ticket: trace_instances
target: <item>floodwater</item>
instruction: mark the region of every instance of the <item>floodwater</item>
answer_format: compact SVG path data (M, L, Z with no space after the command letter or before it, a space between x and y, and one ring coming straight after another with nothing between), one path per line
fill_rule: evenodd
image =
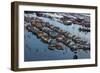
M30 32L28 32L25 28L24 33L24 61L43 61L47 60L45 61L50 60L68 60L73 59L77 54L78 59L86 59L90 58L90 51L88 50L84 51L82 50L78 50L78 53L76 54L73 52L72 52L70 48L66 46L64 46L64 50L56 50L58 49L53 50L49 50L48 48L48 44L42 42L40 38L39 38L34 34ZM87 40L87 42L90 42L90 32L87 33L81 32L78 31L79 25L71 24L73 25L67 26L56 21L51 20L46 18L38 17L40 18L47 22L48 22L54 25L55 26L60 27L60 28L73 34L79 36L84 40Z

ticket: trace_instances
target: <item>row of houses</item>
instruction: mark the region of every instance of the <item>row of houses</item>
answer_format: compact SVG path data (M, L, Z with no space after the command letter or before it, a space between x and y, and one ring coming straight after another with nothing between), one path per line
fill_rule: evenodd
M89 50L90 49L90 45L85 43L87 42L85 41L84 41L79 37L75 36L77 35L72 35L72 34L66 31L65 31L62 29L53 25L48 23L49 22L45 22L41 19L37 18L33 20L31 20L31 25L30 25L26 27L28 31L29 31L37 35L37 37L41 38L41 39L43 42L48 44L48 48L52 50L56 49L61 50L63 50L63 45L65 45L72 49L76 49L74 50L79 49L84 49L82 50L86 49Z

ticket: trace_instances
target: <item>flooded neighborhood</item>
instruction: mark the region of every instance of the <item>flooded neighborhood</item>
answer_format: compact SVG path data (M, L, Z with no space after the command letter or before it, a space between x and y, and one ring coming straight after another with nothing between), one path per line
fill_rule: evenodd
M82 59L86 59L90 58L90 49L91 51L90 42L90 31L91 33L90 26L90 14L86 13L76 13L52 12L34 11L24 11L24 61L39 61L56 60L63 60Z

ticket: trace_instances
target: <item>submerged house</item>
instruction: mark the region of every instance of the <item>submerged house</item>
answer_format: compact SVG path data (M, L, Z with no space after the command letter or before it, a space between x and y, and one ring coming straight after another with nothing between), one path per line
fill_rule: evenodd
M65 35L59 34L56 36L56 40L60 42L62 42L65 37L63 36Z
M54 29L54 25L49 25L48 28L50 28L52 31Z
M32 25L27 25L26 28L29 32L31 32L35 34L38 32L40 32L38 31L40 30L35 27L30 26Z
M55 38L57 36L57 32L53 31L50 31L49 34L52 38Z
M46 43L49 43L51 39L51 37L46 34L45 34L41 36L41 40Z
M55 26L54 26L53 30L57 32L61 29L60 28Z
M41 31L38 31L37 34L38 37L42 37L45 33Z
M57 43L55 46L57 50L63 50L63 45L61 43Z
M50 45L49 44L48 49L53 50L57 49L56 48L55 45L53 46L54 45Z
M71 19L70 21L71 18L67 16L65 16L59 20L61 21L61 22L66 25L71 25L72 23Z
M50 34L48 33L52 30L47 27L43 27L42 30L44 32L48 34Z
M32 32L35 33L36 33L40 30L38 28L34 27L33 28Z
M56 39L51 39L49 43L49 45L50 45L54 46L57 42Z
M49 27L50 26L49 22L45 22L45 27Z
M84 28L79 28L79 31L82 32L90 32L90 28L82 27Z
M63 40L63 43L67 46L73 41L67 38Z
M61 29L60 30L59 28L58 33L63 34L65 33L65 31Z
M32 27L30 25L26 25L28 26L25 26L28 31L31 32L32 31Z
M52 50L56 49L59 50L63 50L63 45L62 44L57 42L55 39L51 39L49 43L48 49Z
M68 32L64 32L64 36L66 37L71 33Z

